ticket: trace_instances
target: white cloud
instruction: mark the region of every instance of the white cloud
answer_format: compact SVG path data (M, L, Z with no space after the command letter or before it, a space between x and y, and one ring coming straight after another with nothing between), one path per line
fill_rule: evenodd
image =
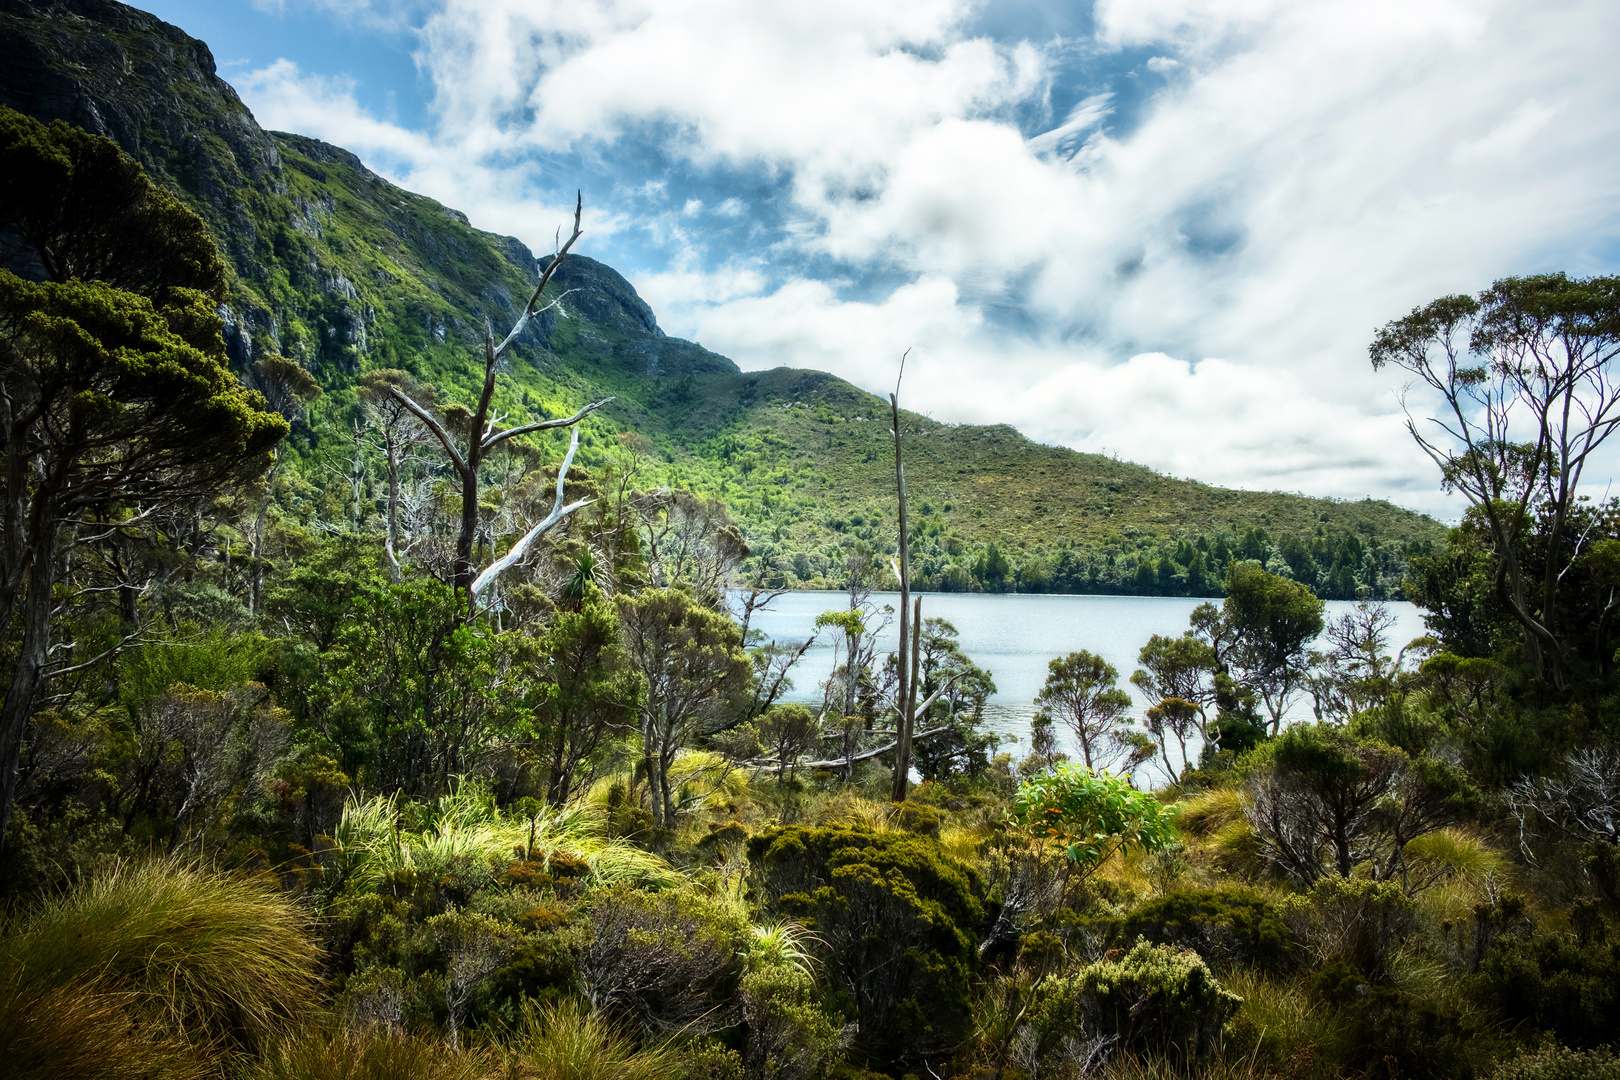
M419 65L435 87L432 131L411 132L367 117L349 89L279 65L251 77L243 92L261 116L380 158L395 178L468 211L481 226L548 239L561 209L534 205L533 169L569 153L611 163L618 148L655 136L664 154L716 177L717 190L644 224L677 254L666 267L626 267L672 332L695 337L751 368L784 362L828 368L880 391L900 350L917 345L941 378L917 383L917 399L942 419L1008 420L1049 441L1100 448L1200 479L1350 496L1389 491L1439 507L1433 472L1401 436L1389 381L1370 372L1364 350L1375 326L1440 293L1477 289L1500 275L1551 268L1602 269L1620 229L1620 78L1606 53L1620 33L1620 9L1607 0L1563 0L1531 6L1495 0L1097 0L1095 41L999 42L970 35L968 0L783 0L438 0L420 24ZM1011 118L1043 115L1066 56L1083 55L1100 72L1119 48L1152 50L1153 79L1122 123L1117 86L1074 85L1070 112L1026 139ZM701 222L752 211L749 192L723 189L731 173L785 179L785 222L749 250L710 250ZM870 271L907 282L876 297L848 290L842 278ZM621 228L623 209L598 208L602 228Z

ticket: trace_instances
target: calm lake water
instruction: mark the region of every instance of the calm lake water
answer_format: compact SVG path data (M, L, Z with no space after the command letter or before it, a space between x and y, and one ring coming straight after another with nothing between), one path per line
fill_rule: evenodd
M1176 636L1186 631L1191 612L1203 600L1188 598L1006 594L924 594L923 618L945 618L956 627L963 652L992 674L997 690L985 709L989 727L1004 736L1003 749L1021 758L1028 750L1034 697L1045 681L1049 661L1080 648L1099 654L1120 671L1120 687L1133 695L1137 717L1149 705L1127 680L1136 669L1138 651L1153 634ZM811 636L817 615L847 606L846 595L833 592L793 592L780 597L765 612L755 612L753 625L775 641L799 643ZM832 669L832 647L818 641L793 672L794 689L786 696L789 701L820 704L822 684ZM1425 631L1420 610L1408 602L1387 603L1396 620L1386 642L1392 653ZM897 616L880 637L880 650L893 651L898 640ZM1347 600L1326 602L1326 619L1335 620L1355 605ZM873 603L898 609L899 593L873 593ZM1290 715L1297 719L1310 718L1310 701L1297 701Z

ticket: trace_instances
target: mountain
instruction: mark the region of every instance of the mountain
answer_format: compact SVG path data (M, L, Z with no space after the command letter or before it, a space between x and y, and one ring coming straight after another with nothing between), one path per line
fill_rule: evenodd
M232 365L296 418L288 456L298 482L278 489L284 512L297 519L345 520L344 494L323 464L340 448L358 377L372 368L404 368L438 387L443 399L469 401L483 325L509 326L543 266L520 240L474 229L464 214L382 180L349 152L307 137L264 130L222 78L206 45L153 16L111 0L0 0L0 102L47 121L61 119L113 138L206 219L230 267L229 301L221 311ZM892 545L892 448L886 402L826 373L788 369L743 373L732 360L662 332L651 309L616 270L586 257L570 255L553 280L572 293L526 332L499 390L498 406L516 422L563 410L608 393L617 399L588 429L579 461L599 468L618 432L643 433L656 451L653 479L720 496L739 520L768 576L787 584L824 585L853 544ZM1227 557L1255 557L1314 585L1324 596L1396 595L1408 555L1444 538L1440 523L1381 501L1349 502L1224 489L1163 476L1141 466L1031 442L1009 426L948 425L906 413L908 481L919 523L913 558L926 587L1211 594ZM296 361L324 391L313 408L295 407L280 357Z

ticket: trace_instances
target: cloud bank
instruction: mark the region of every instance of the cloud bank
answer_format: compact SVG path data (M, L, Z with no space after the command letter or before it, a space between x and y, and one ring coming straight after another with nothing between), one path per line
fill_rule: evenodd
M1433 472L1405 435L1390 376L1371 373L1364 349L1375 327L1442 293L1477 290L1499 276L1551 269L1613 273L1620 246L1620 76L1606 53L1620 34L1620 8L1604 0L1539 3L1433 0L1097 0L1083 29L1025 20L1016 31L985 32L987 9L951 0L748 2L741 0L423 0L418 5L379 0L350 9L413 36L433 121L413 131L365 112L348 81L309 74L287 59L236 81L261 122L343 144L401 183L468 211L475 223L546 248L576 185L586 187L590 252L625 270L672 331L753 366L810 365L883 390L903 349L916 348L907 402L941 420L1012 422L1037 439L1120 456L1213 483L1355 497L1373 494L1449 515Z

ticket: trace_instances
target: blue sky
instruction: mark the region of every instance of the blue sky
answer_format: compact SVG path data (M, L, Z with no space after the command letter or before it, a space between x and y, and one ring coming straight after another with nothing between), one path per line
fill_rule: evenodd
M1011 422L1038 439L1119 456L1209 482L1355 498L1371 494L1451 516L1434 472L1405 433L1394 377L1370 371L1365 349L1375 327L1442 293L1476 290L1507 273L1614 273L1620 261L1620 72L1607 52L1620 35L1620 7L1609 0L1312 0L1097 0L1093 2L892 0L141 0L137 3L203 39L261 123L346 145L389 178L468 212L475 224L547 249L576 187L586 195L586 252L621 269L653 304L663 326L758 369L784 363L830 370L875 391L889 387L900 352L914 347L907 403L944 421Z

